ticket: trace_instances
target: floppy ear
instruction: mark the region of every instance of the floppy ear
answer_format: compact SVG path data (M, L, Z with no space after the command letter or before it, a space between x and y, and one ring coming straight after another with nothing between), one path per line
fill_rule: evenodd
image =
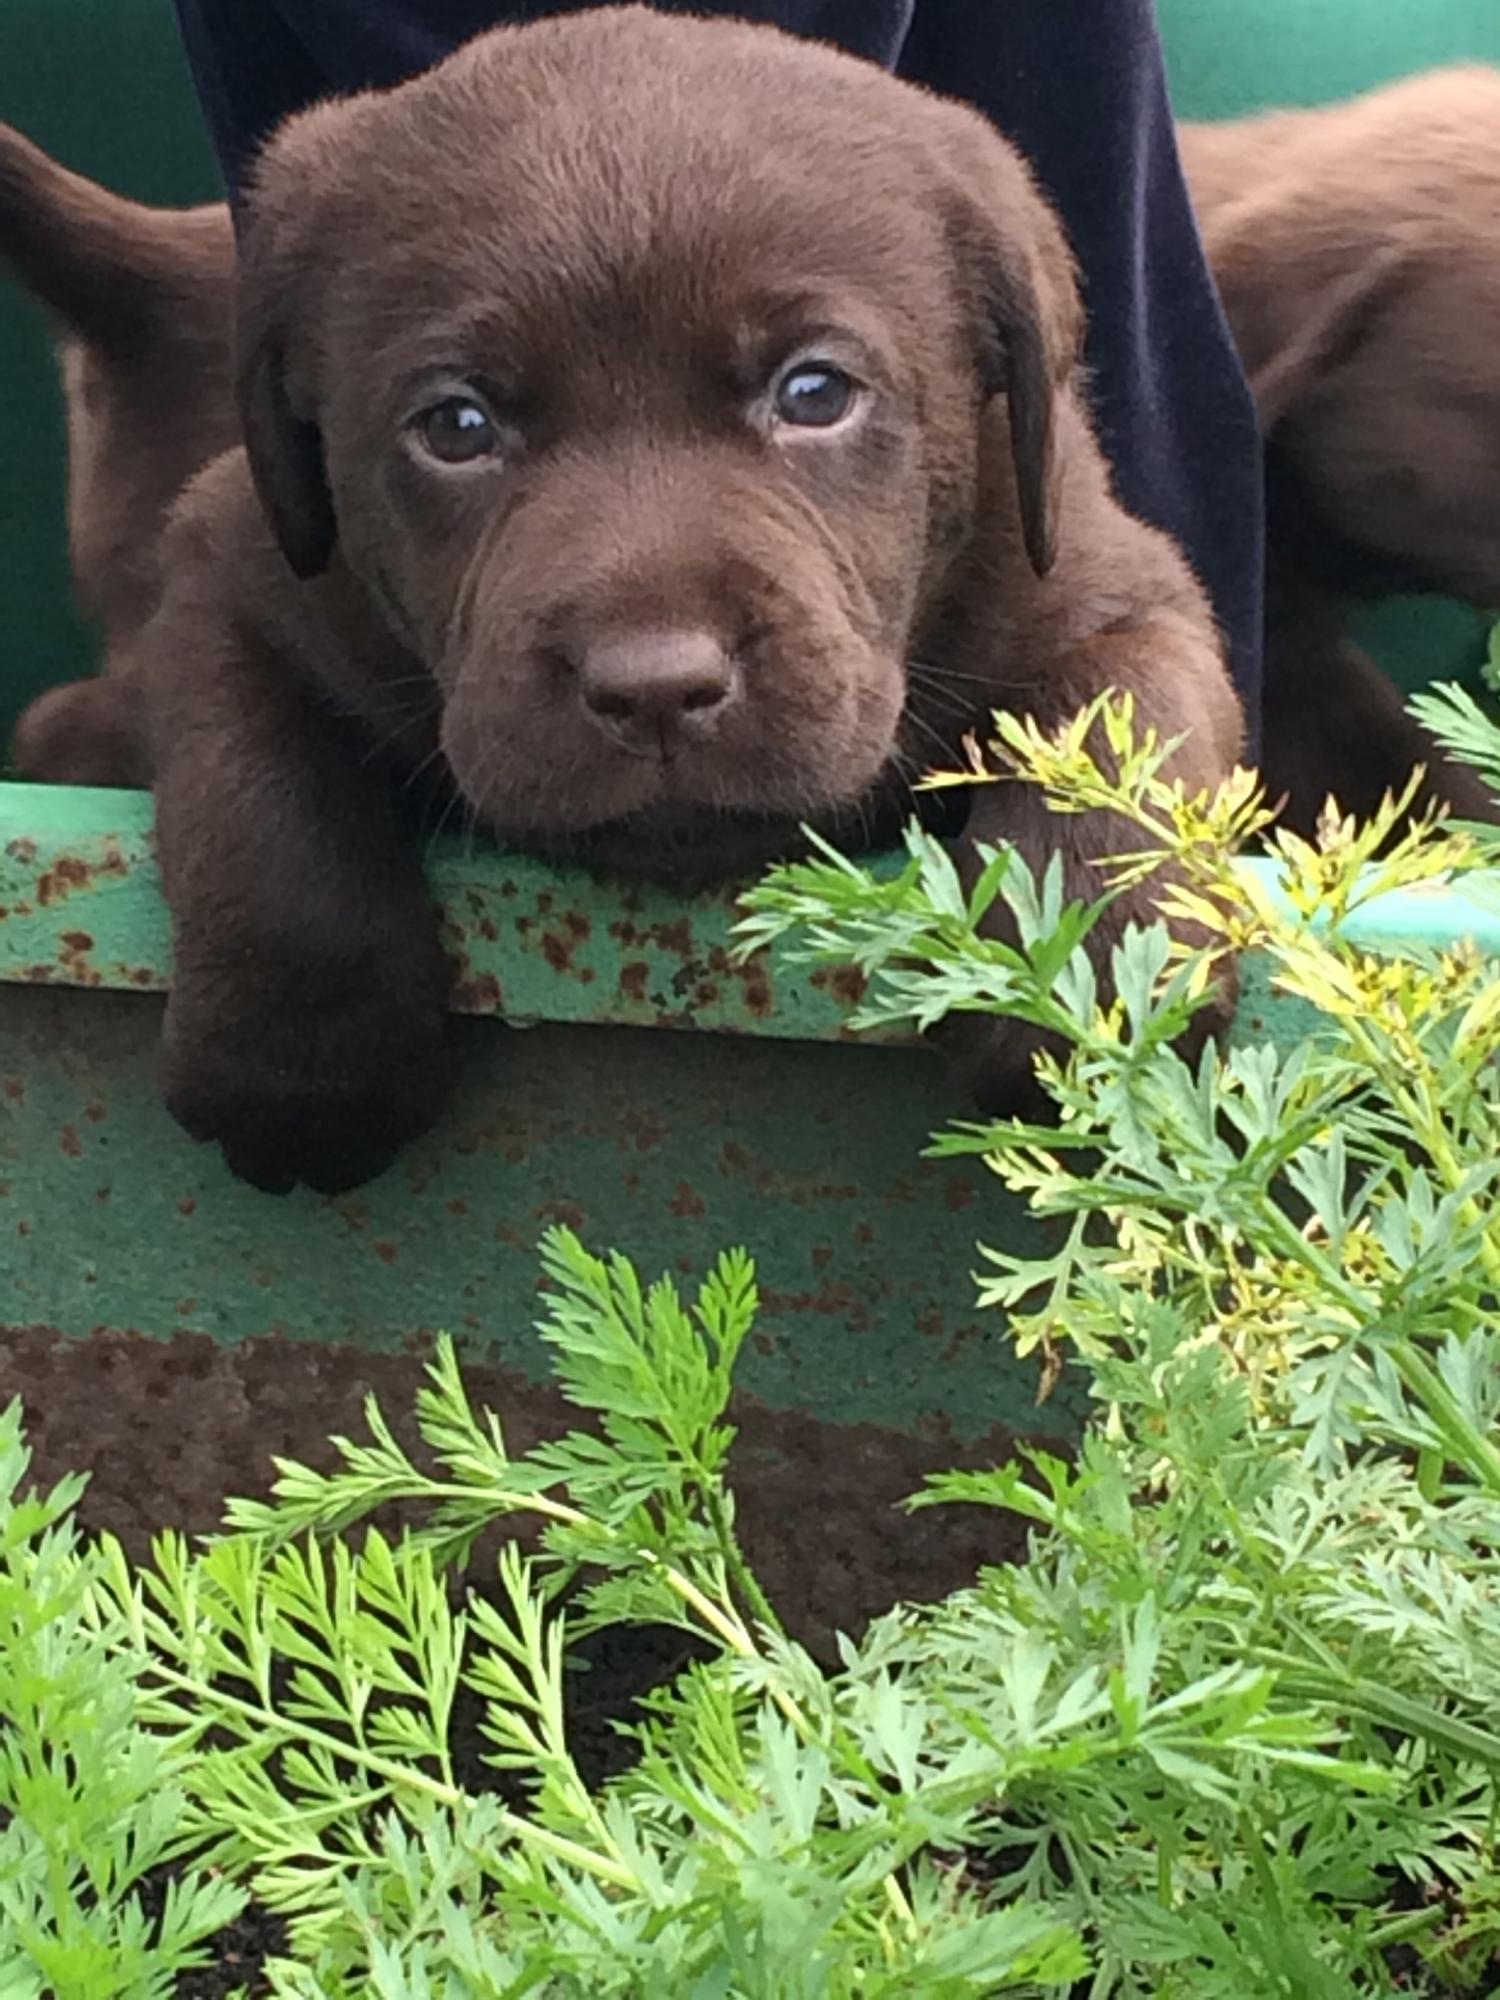
M236 301L236 373L238 406L250 468L263 508L291 568L300 579L313 578L328 566L337 538L337 522L326 474L322 439L308 383L299 379L297 351L317 274L308 246L309 212L317 206L316 187L304 179L290 192L294 201L278 199L275 184L264 175L250 194L240 236Z
M1080 359L1083 319L1073 261L1061 227L1017 152L976 114L964 114L962 133L956 128L948 152L951 176L946 192L947 230L973 325L980 384L987 396L1006 394L1017 493L1026 550L1036 575L1045 576L1055 561L1060 476L1056 415L1058 399Z
M1205 245L1220 297L1266 436L1354 351L1400 281L1407 254L1393 243L1340 242L1274 190L1249 195L1220 209L1203 227Z

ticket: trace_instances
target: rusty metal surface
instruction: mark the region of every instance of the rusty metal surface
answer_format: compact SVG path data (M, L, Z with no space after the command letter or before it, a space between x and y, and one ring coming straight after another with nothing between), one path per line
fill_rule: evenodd
M1035 1408L1035 1368L1014 1361L997 1323L974 1312L976 1241L1019 1249L1027 1228L979 1164L921 1160L921 1147L954 1110L944 1065L928 1052L551 1025L515 1033L478 1020L454 1022L459 1084L449 1116L379 1181L349 1197L267 1197L231 1180L214 1153L187 1140L160 1109L154 1080L161 1001L144 995L0 988L0 1325L46 1324L76 1338L105 1326L159 1337L189 1330L229 1344L264 1335L392 1352L440 1328L530 1380L544 1373L532 1328L540 1231L564 1219L595 1245L625 1248L645 1269L700 1273L723 1246L744 1242L756 1254L766 1309L744 1368L745 1388L767 1407L922 1434L969 1437L996 1425L1068 1433L1079 1415L1063 1392L1041 1419Z
M509 1020L688 1029L814 1042L848 1040L847 1020L863 989L857 972L793 966L775 954L732 965L728 943L736 912L732 889L685 899L648 885L609 882L506 853L451 842L437 847L429 872L457 977L454 1011ZM145 794L0 784L0 983L162 992L170 975L170 929L152 852L150 799ZM1500 910L1436 887L1387 897L1367 907L1348 929L1373 948L1437 944L1463 934L1500 956ZM1309 1016L1271 992L1262 967L1249 963L1239 1034L1292 1040L1306 1033ZM1271 863L1245 862L1271 885Z
M447 946L458 972L455 1011L520 1020L583 1021L612 1025L689 1028L797 1039L838 1039L862 989L857 974L787 967L763 958L732 966L728 946L735 910L730 891L684 899L644 885L603 883L585 874L453 842L438 847L430 872ZM148 795L0 784L0 982L163 991L170 971L170 931L152 852Z
M977 1244L1020 1249L1028 1226L981 1167L920 1159L929 1134L959 1113L942 1064L922 1048L853 1044L845 1026L853 985L788 967L729 968L729 896L682 902L490 854L449 850L433 867L469 1011L501 1016L453 1023L460 1072L449 1116L378 1182L351 1197L270 1199L231 1181L215 1154L189 1143L157 1101L154 1062L170 936L151 857L148 800L133 794L0 787L0 1326L45 1325L75 1339L106 1329L162 1340L192 1333L226 1345L267 1338L393 1353L441 1328L521 1378L537 1381L543 1367L531 1327L539 1232L559 1218L654 1270L700 1273L719 1248L744 1242L758 1258L766 1308L745 1386L765 1409L915 1436L973 1439L994 1427L1068 1435L1081 1415L1066 1380L1045 1412L1035 1408L1036 1375L973 1308ZM1433 941L1462 928L1500 950L1496 919L1439 894L1380 905L1365 919L1371 942ZM1238 1033L1291 1040L1316 1024L1269 989L1264 966L1246 965ZM662 1025L719 1032L640 1033Z

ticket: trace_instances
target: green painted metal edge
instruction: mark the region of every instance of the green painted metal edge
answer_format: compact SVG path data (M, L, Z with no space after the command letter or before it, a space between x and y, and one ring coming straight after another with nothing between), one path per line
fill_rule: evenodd
M736 913L732 888L688 899L643 884L620 884L513 855L454 843L435 851L430 877L459 974L455 1010L507 1020L694 1029L819 1042L847 1039L849 1015L859 996L858 977L795 965L774 954L740 966L731 961L730 932ZM164 991L170 977L170 929L152 850L150 797L141 793L0 784L0 982L146 991ZM1437 886L1373 898L1345 927L1350 938L1372 950L1427 949L1467 938L1486 954L1500 956L1500 900ZM1305 1033L1305 1013L1287 1013L1260 966L1247 966L1239 1035ZM1276 892L1276 864L1255 859L1243 863Z
M429 874L458 973L454 1010L521 1023L538 1021L706 1030L818 1041L839 1041L862 988L858 977L760 959L746 966L730 962L730 930L737 917L732 889L686 898L649 885L613 883L516 855L454 841L436 847ZM164 991L170 976L170 927L153 853L151 797L143 793L0 784L0 982L146 991Z

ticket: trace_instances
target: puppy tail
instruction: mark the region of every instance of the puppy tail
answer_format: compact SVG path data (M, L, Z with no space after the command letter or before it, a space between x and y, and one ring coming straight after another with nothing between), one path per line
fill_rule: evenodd
M0 264L38 299L64 333L104 348L137 344L141 333L188 290L201 289L205 282L221 282L234 257L227 208L153 209L117 195L60 165L13 127L0 123Z

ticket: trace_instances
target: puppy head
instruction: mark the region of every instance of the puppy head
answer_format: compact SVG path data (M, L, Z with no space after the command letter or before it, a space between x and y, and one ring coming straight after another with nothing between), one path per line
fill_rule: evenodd
M1500 373L1493 330L1500 320L1500 72L1474 68L1421 76L1346 104L1182 131L1184 159L1215 275L1271 447L1273 502L1284 512L1286 553L1352 587L1433 589L1500 604Z
M239 343L242 412L252 472L290 565L309 578L339 554L438 689L448 763L472 807L504 839L606 851L627 862L667 841L696 846L748 821L771 828L859 803L899 759L909 647L977 528L989 563L1025 591L1055 558L1059 476L1053 414L1078 350L1078 303L1066 245L1017 158L983 121L842 55L764 29L621 8L492 32L410 85L304 114L268 150L252 197L242 258Z

